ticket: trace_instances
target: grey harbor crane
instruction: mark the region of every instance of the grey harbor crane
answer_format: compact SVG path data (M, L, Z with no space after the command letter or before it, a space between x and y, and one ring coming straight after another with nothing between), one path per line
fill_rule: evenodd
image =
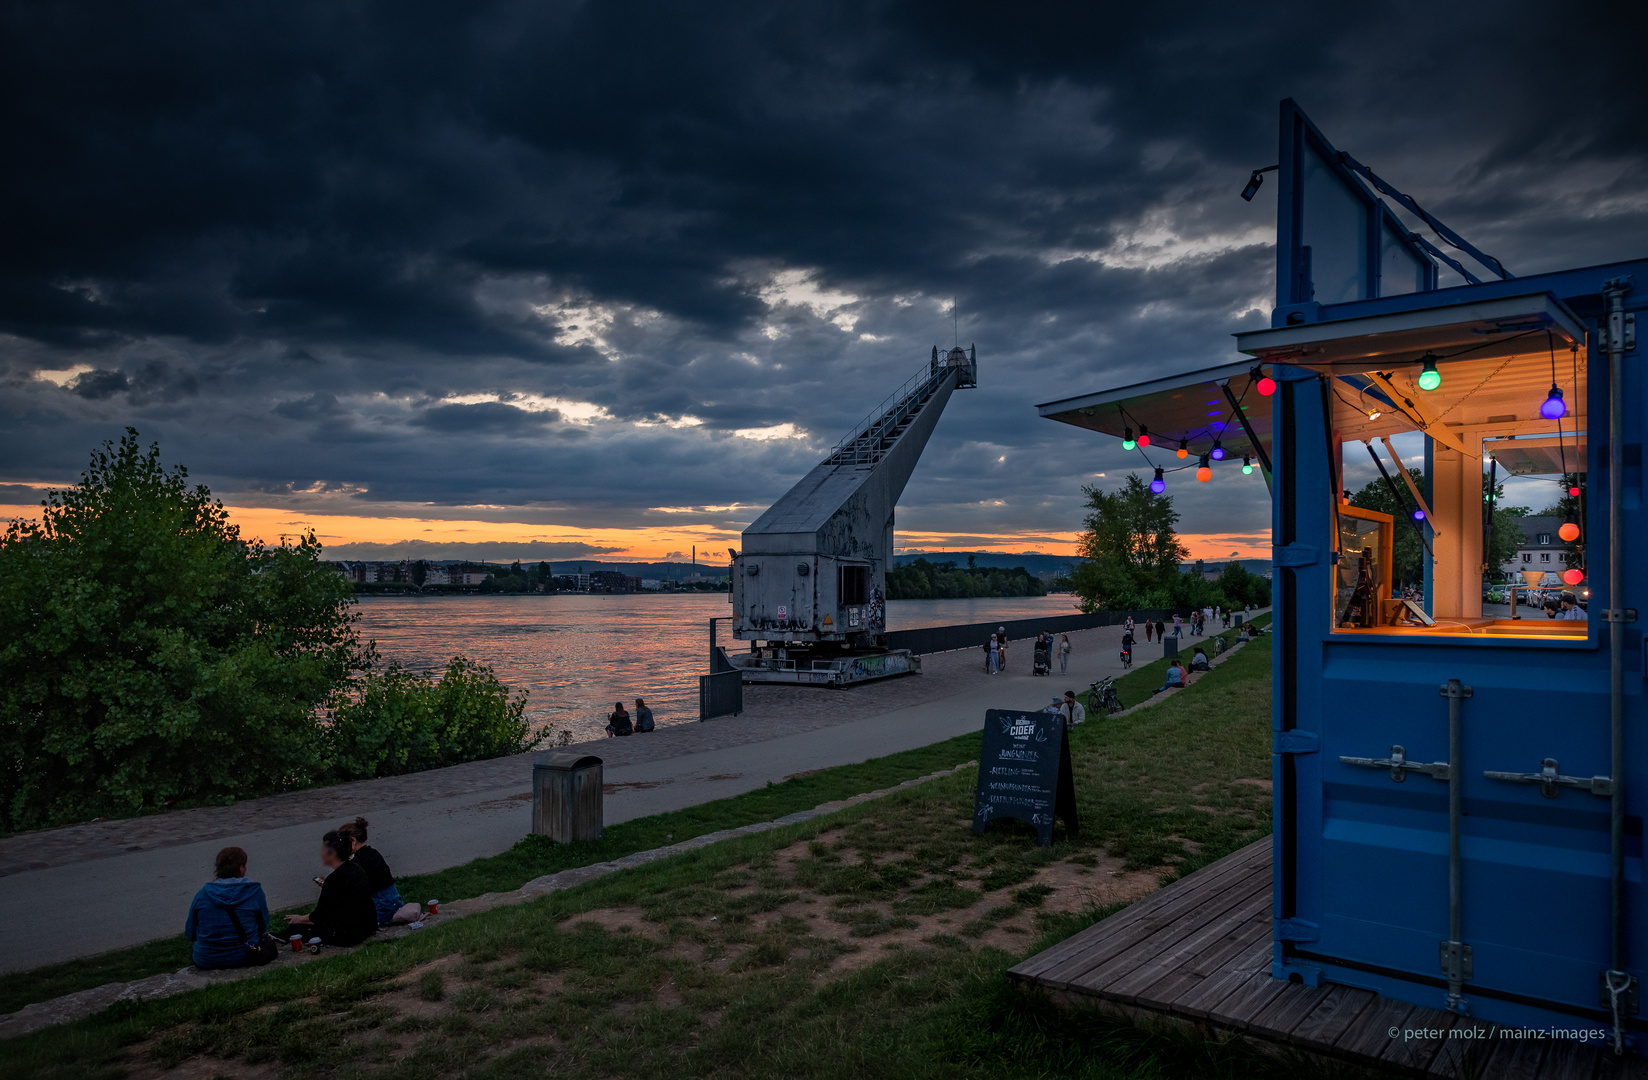
M733 607L733 637L751 644L749 651L729 655L722 649L716 661L742 670L745 681L835 686L920 671L920 657L886 647L885 575L893 555L894 509L953 391L977 385L976 347L941 352L935 345L928 364L892 394L819 463L742 533L742 549L732 553L730 601Z

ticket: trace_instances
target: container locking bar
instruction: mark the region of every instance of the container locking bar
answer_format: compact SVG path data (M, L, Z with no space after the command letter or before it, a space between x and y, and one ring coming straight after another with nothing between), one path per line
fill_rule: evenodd
M1537 773L1522 773L1495 771L1485 771L1484 776L1489 779L1526 784L1540 784L1544 798L1555 799L1562 788L1586 791L1596 796L1611 797L1613 790L1612 778L1604 776L1582 777L1562 775L1557 759L1547 758L1542 761L1541 771Z
M1439 780L1447 781L1450 777L1450 765L1445 762L1422 763L1410 762L1406 759L1404 746L1392 745L1390 757L1378 759L1359 757L1341 756L1339 760L1344 764L1383 769L1389 769L1393 782L1402 783L1409 772L1425 774Z

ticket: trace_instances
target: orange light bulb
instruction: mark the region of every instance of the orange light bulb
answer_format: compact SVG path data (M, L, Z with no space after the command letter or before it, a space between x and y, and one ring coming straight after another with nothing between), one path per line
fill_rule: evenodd
M1563 541L1570 542L1577 540L1580 534L1579 526L1575 523L1570 521L1562 524L1559 529L1558 534Z

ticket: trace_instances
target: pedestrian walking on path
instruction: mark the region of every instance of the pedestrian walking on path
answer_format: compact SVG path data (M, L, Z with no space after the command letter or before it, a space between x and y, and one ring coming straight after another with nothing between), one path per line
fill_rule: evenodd
M630 715L621 700L615 703L615 709L609 716L606 729L610 736L625 737L630 736L633 732L633 727Z
M276 958L277 946L271 941L265 941L269 917L268 905L261 884L246 877L248 855L241 847L226 847L217 853L215 860L215 880L207 883L195 895L186 920L184 935L192 944L192 958L196 967L207 970L264 965Z
M1166 628L1163 620L1157 619L1155 622L1155 632L1157 640L1165 642L1166 636Z
M1059 646L1059 659L1061 676L1067 673L1068 660L1072 647L1068 634L1063 634Z
M1155 624L1149 620L1145 620L1145 632L1147 644L1153 642L1154 628Z
M1173 628L1173 636L1176 640L1182 638L1183 621L1181 616L1176 613L1172 616Z
M1005 626L1000 626L998 632L999 668L1000 672L1005 673L1007 664L1008 642Z

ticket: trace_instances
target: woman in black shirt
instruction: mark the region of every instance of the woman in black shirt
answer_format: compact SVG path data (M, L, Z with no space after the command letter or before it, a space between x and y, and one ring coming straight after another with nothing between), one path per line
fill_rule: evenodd
M319 900L310 915L288 916L289 928L300 932L306 930L325 944L335 946L354 946L375 932L378 923L366 872L362 867L351 861L352 845L349 837L337 831L330 831L323 836L322 862L332 870L323 881Z
M352 846L352 862L365 872L376 916L378 926L391 925L404 903L384 856L367 844L368 824L364 818L358 817L353 822L345 823L336 831L349 838Z

